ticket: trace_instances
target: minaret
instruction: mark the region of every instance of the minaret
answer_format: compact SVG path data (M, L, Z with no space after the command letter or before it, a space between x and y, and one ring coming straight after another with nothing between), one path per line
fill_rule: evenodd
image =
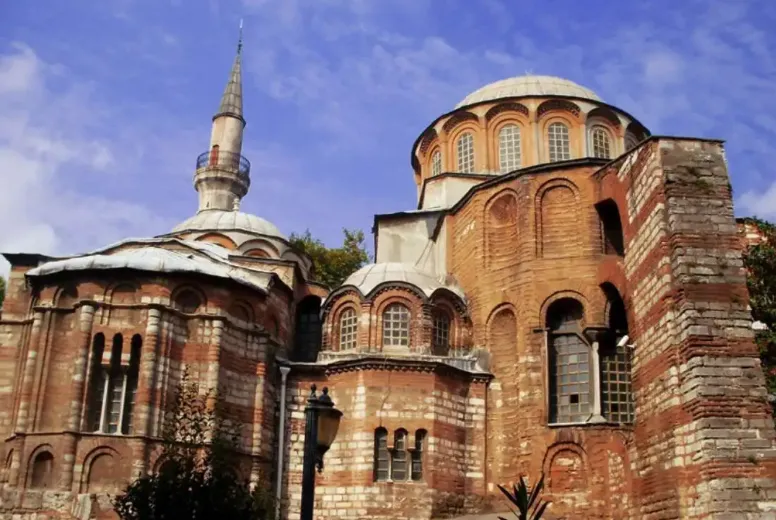
M213 118L209 151L200 155L197 160L197 167L194 179L195 188L199 194L199 212L210 210L238 211L241 198L247 193L250 183L250 163L241 154L243 133L246 122L243 117L242 100L241 60L242 44L242 22L241 20L237 52L228 82L222 97L218 111Z

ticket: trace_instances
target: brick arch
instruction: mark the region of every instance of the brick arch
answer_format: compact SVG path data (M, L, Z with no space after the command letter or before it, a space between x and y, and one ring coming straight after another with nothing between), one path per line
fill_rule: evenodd
M324 341L324 346L333 351L340 351L341 321L343 314L348 310L354 310L356 317L356 350L359 346L359 338L361 314L361 308L360 301L353 299L341 300L339 304L327 315L327 319L324 323L324 328L328 330L329 341Z
M247 323L253 323L255 320L255 313L252 305L248 302L244 300L239 299L232 302L227 311L231 316Z
M622 127L622 123L617 115L612 109L605 107L597 107L587 112L586 116L588 121L595 118L606 121L610 125L616 129Z
M537 256L547 258L560 258L578 255L582 245L580 239L581 224L580 220L581 207L579 191L576 185L567 179L553 179L543 184L537 191L535 196Z
M581 115L581 109L577 104L568 100L556 99L550 99L540 104L536 111L538 117L541 118L547 113L557 111L562 112L566 112L578 119Z
M419 147L420 152L425 156L430 147L434 141L438 138L438 134L435 128L429 128L423 135Z
M71 308L79 301L79 293L76 285L71 283L58 288L55 293L53 300L56 307Z
M412 299L417 300L420 305L428 302L428 298L424 292L418 287L411 283L395 281L387 281L379 284L366 295L364 295L364 300L370 300L376 304L382 295L389 292L400 291L412 295Z
M575 510L573 503L590 503L586 499L590 491L590 481L587 477L588 469L588 455L582 446L573 442L561 442L548 447L543 463L543 472L546 478L547 490L557 502L562 497L565 506L571 501L570 509ZM577 513L582 514L581 510L577 508Z
M38 489L46 488L51 489L56 481L57 477L57 459L55 455L55 451L52 445L47 443L39 445L33 449L27 460L25 483L25 488L31 488L33 484L33 478L38 476L34 474L36 469L35 464L39 456L46 454L50 455L50 467L48 475L46 479L44 488L38 487Z
M244 243L239 247L243 255L253 257L269 257L280 258L281 256L279 250L270 242L266 240L257 239L253 239Z
M80 487L82 493L97 493L107 491L112 491L121 485L118 481L116 474L120 472L120 454L114 449L107 446L101 446L93 450L86 455L82 462L82 471Z
M191 284L181 284L172 291L171 298L171 305L178 310L180 310L184 307L188 309L193 308L194 302L193 295L199 298L199 304L196 311L198 311L207 305L207 299L203 290Z
M479 117L475 114L467 111L463 111L455 114L446 121L443 125L443 132L448 133L461 123L466 121L470 121L479 122Z
M394 286L382 291L373 298L370 319L370 325L371 335L382 348L383 338L383 315L388 306L395 303L404 304L410 311L410 329L409 333L410 343L409 347L411 351L415 350L422 342L423 307L426 303L425 298L421 298L416 290L410 290L405 287L398 287Z
M129 281L121 281L109 286L108 287L105 292L105 299L111 303L136 303L138 287L136 283Z
M503 102L505 103L500 103L490 108L485 114L485 118L488 122L500 114L507 112L515 112L527 117L529 116L529 109L524 105L518 102Z
M586 317L590 311L590 300L585 294L587 287L580 283L569 284L567 289L556 291L548 295L541 303L539 313L538 320L543 328L547 318L547 313L551 305L557 301L566 298L577 300L582 306Z
M518 223L518 195L513 189L504 189L491 197L485 204L484 213L485 255L486 266L497 269L514 265L517 259L516 251L519 238L517 223Z
M218 233L210 232L212 233L207 233L196 238L195 241L212 243L220 246L230 250L237 250L237 244L231 239L225 235Z

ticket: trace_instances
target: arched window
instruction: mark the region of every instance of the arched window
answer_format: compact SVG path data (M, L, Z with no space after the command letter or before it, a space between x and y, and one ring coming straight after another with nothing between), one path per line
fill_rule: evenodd
M607 299L607 307L610 333L606 342L599 345L601 384L601 406L602 414L608 421L616 423L632 423L635 418L635 410L632 389L631 371L632 367L632 347L625 345L620 346L620 341L628 332L627 316L624 303L618 291L613 285L606 283L602 287Z
M591 147L592 156L598 158L604 158L606 159L611 158L611 141L609 132L604 128L600 126L596 126L592 128L590 135Z
M316 296L308 296L301 301L297 307L294 361L298 361L313 362L317 359L317 355L320 348L322 336L322 326L320 318L320 298Z
M197 312L202 303L200 296L194 291L190 289L184 289L177 294L174 302L177 309L182 312L189 314Z
M556 122L549 125L548 130L548 139L549 161L554 162L571 159L569 131L568 127L564 123Z
M473 135L469 132L464 132L458 139L456 144L457 150L457 171L460 173L473 173L475 167L474 142Z
M579 322L583 317L583 308L579 302L571 298L563 298L552 303L547 312L546 325L549 330L550 362L550 423L564 423L585 422L590 418L592 410L593 386L591 375L591 356L589 347L582 338Z
M507 124L499 131L499 150L500 172L504 173L512 171L520 167L521 163L521 152L520 129L516 124Z
M611 255L624 256L624 242L622 225L617 204L612 199L608 199L595 205L598 214L601 226L602 244L603 254Z
M54 483L53 475L54 465L54 456L48 451L42 451L36 455L32 464L32 468L29 487L33 489L49 489L53 487Z
M633 133L627 132L625 136L625 140L624 142L626 151L630 151L638 145L639 140Z
M414 481L420 481L423 477L423 461L424 445L427 434L426 430L416 430L415 437L415 446L412 452L412 458L411 479Z
M431 175L434 176L438 175L442 173L442 162L441 153L438 149L432 154L431 163Z
M450 317L445 311L436 311L433 315L433 328L432 332L433 340L433 352L438 355L446 355L450 346Z
M409 333L410 325L410 313L408 308L399 303L395 303L388 306L383 313L383 347L408 347L410 343Z
M339 350L347 350L355 348L357 343L358 317L354 309L350 308L344 310L340 318L339 341Z
M133 336L130 345L129 364L122 363L123 337L120 333L115 335L110 353L106 355L103 334L99 333L95 337L93 343L93 361L91 374L89 406L87 427L89 431L112 434L128 434L132 432L132 420L139 373L139 362L142 346L142 338L137 334Z
M387 441L388 433L385 428L378 428L375 432L375 443L374 466L374 481L387 481L390 473L390 456Z
M394 481L402 481L407 480L407 434L406 430L400 429L395 432L391 461L391 479Z

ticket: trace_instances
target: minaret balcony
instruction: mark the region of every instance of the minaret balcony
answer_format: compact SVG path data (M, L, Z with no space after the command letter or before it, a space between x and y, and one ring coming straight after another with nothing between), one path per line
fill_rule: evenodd
M204 169L217 169L236 173L247 180L249 177L251 165L247 158L238 153L222 151L215 148L199 155L197 159L196 166L197 171Z

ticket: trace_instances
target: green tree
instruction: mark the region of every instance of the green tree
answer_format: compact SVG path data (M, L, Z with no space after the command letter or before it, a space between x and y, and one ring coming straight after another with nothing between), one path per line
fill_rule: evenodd
M313 263L313 280L332 288L339 286L351 274L370 261L370 257L366 249L364 231L343 229L344 237L343 246L335 248L328 248L320 240L313 237L308 229L301 235L292 234L289 239L293 247L309 255Z
M129 485L123 493L114 500L114 509L122 520L170 520L224 518L239 520L267 520L273 517L273 503L269 495L259 485L252 493L247 479L240 479L234 469L238 464L235 452L237 435L220 418L217 410L211 405L213 393L201 395L197 384L191 380L185 371L171 410L166 416L161 457L163 463L156 474L141 477Z
M746 221L755 225L765 237L765 241L748 248L744 255L744 264L747 271L747 283L750 295L750 304L753 318L765 325L766 329L756 331L755 337L760 353L769 393L776 394L776 225L760 219L753 218Z

